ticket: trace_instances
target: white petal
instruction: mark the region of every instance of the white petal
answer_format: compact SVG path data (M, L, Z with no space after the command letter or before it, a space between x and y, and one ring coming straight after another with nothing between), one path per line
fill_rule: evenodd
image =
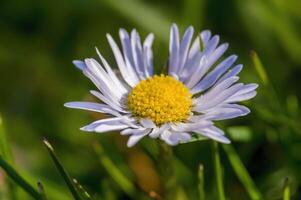
M192 59L200 50L200 36L197 36L194 40L189 51L188 56L188 60Z
M243 89L237 92L235 95L239 95L248 93L253 91L258 88L258 84L252 83L250 84L248 84L244 85Z
M185 143L191 139L191 135L189 133L181 132L177 132L169 130L165 130L161 135L160 138L168 144L173 146L179 144L181 142Z
M83 70L86 68L86 64L82 61L78 60L74 60L73 63L78 69Z
M223 131L219 129L214 126L212 126L212 127L199 130L194 131L198 134L200 134L206 137L210 138L219 142L227 144L231 143L229 139L226 137L224 135Z
M120 116L120 114L107 105L103 104L88 102L69 102L64 104L65 107L79 109L85 110L98 112L102 113L106 113L117 116Z
M186 82L185 80L185 85L189 88L193 88L194 85L197 84L200 79L200 74L204 74L206 70L207 61L207 57L205 56L203 56L199 62L198 66L196 67L195 67L194 71L191 75L187 80Z
M141 131L141 132L136 134L132 134L129 138L127 144L128 147L132 147L133 146L145 136L150 132L150 129L145 129L147 130Z
M170 140L173 141L174 144L183 143L185 143L191 140L191 134L184 132L172 132L171 137L170 135Z
M152 120L146 118L142 118L141 120L140 118L140 123L143 127L148 128L156 128L156 126Z
M189 50L189 54L186 62L182 70L178 73L182 76L180 76L180 80L185 83L186 86L191 89L193 87L198 83L214 64L222 55L228 47L227 43L223 44L218 47L219 39L218 35L211 37L211 32L207 30L200 33L200 38L202 39L196 38L192 45L191 49ZM200 62L203 57L206 57L207 62L202 64ZM200 51L200 44L203 47ZM202 44L199 43L200 40ZM193 79L193 81L190 80Z
M128 128L126 129L125 129L121 131L121 135L126 135L139 134L147 129L143 128Z
M194 31L193 27L191 25L185 32L182 40L180 44L179 55L179 65L177 70L176 73L179 73L182 68L184 65L186 61L188 52L190 45L191 41Z
M160 139L166 142L167 144L172 145L176 145L177 143L177 141L171 140L171 137L170 139L172 132L168 130L166 130L160 135Z
M211 121L204 120L200 121L191 123L180 123L174 124L171 126L172 130L179 132L190 132L196 129L200 128L204 128L212 125L212 122Z
M108 74L118 87L121 92L126 93L128 92L128 90L125 86L116 75L113 71L111 67L110 67L108 63L101 54L97 48L96 47L96 51L102 62L102 63L106 70Z
M212 71L207 75L196 85L195 85L193 89L195 93L198 93L203 91L209 88L225 73L231 66L235 61L237 58L237 56L235 55L231 55L233 56L230 56L223 61Z
M204 44L204 51L203 51L205 56L209 57L210 53L211 55L215 49L216 49L219 42L219 38L220 39L218 35L214 35L209 41Z
M225 90L237 81L239 80L239 77L231 77L227 79L218 84L217 84L209 90L209 91L197 98L193 99L193 103L197 105L205 103L210 101L215 98L216 98L217 95L219 95Z
M255 90L258 86L258 84L246 84L248 85L244 85L244 87L240 90L237 92L226 101L228 103L242 101L250 99L256 96L257 92Z
M98 89L99 87L104 95L109 97L112 99L116 99L116 98L120 100L125 94L125 92L122 92L119 88L111 78L102 67L95 59L85 59L85 62L87 66L87 70L92 73L99 83Z
M125 81L132 87L139 83L139 80L136 73L135 73L134 69L128 66L127 66L119 49L117 45L111 36L112 35L107 34L107 38L110 45L114 54L116 61L122 76Z
M243 67L243 65L239 64L241 65L238 65L234 67L230 70L217 81L216 85L227 79L231 77L235 77L238 73L239 74Z
M180 134L179 140L181 143L185 143L190 141L191 139L191 134L187 133L184 133L184 132Z
M178 62L179 56L179 48L180 44L179 39L179 32L178 28L176 24L173 24L170 31L170 35L169 52L169 61L168 74L173 75L171 74L176 74L176 72L178 68L179 60Z
M133 69L135 69L136 66L135 65L133 55L133 48L134 48L131 43L131 38L129 36L128 32L124 29L120 29L119 32L120 39L122 46L123 56L124 54L124 59L126 63L127 67L129 67Z
M207 46L207 44L209 40L211 37L211 32L209 30L205 30L201 32L200 36L202 40L204 46Z
M142 50L141 43L139 35L135 29L131 32L131 40L132 52L134 63L134 65L138 75L138 78L141 80L145 78L144 73L144 69L143 71L144 66L143 55Z
M106 83L98 76L97 75L97 74L93 72L87 67L82 71L84 75L88 77L94 84L99 90L100 91L104 94L105 97L111 101L115 101L117 103L121 100L121 96L120 94L118 98L118 94L114 93L112 89L110 89Z
M152 44L154 40L154 35L155 34L152 33L148 34L143 44L143 46L148 47L152 47Z
M81 128L80 130L90 132L98 132L100 133L113 131L117 130L121 130L130 127L126 124L125 124L123 119L117 117L115 118L101 119Z
M102 94L100 92L92 90L93 91L90 91L92 95L93 95L111 107L116 110L123 113L129 113L129 111L124 110L121 106L119 102L115 101L112 101L110 100Z
M236 102L248 100L256 96L257 94L257 92L256 91L253 91L239 95L234 95L227 100L226 101L227 103L231 103Z
M125 60L128 61L131 66L134 67L134 62L133 58L132 51L131 39L127 31L126 30L121 28L119 31L120 40L122 45L122 48Z
M208 59L208 63L209 67L208 68L212 66L224 53L227 49L229 45L227 44L229 43L223 43L225 44L221 44L218 48L216 48L212 54L209 55L211 56L207 55Z
M148 77L153 75L154 74L153 63L153 58L152 45L154 38L154 36L151 32L146 38L143 44L144 63L145 72L145 76Z
M211 36L211 32L208 30L204 30L206 31L202 31L195 39L189 51L188 61L189 60L196 58L196 54L202 51L204 50L202 49L200 49L200 39L202 44L201 43L202 48L206 47L209 40Z
M84 60L88 62L77 61L73 61L73 62L77 67L82 69L83 74L89 78L95 85L98 89L104 93L108 93L108 95L111 95L110 98L112 97L111 91L110 90L105 82L105 79L107 79L102 77L104 76L99 76L98 73L92 67L92 70L90 64L91 66L90 60L92 59L86 59Z
M238 117L247 115L251 111L246 107L241 105L233 104L225 104L206 111L206 113L201 116L203 118L201 119L214 120L214 121L219 120L230 119Z
M160 125L162 126L158 128L153 128L152 132L148 135L152 138L157 138L166 130L170 128L170 125L168 124L162 124L164 125Z
M207 59L205 64L199 67L203 68L202 69L200 72L200 73L194 75L196 76L194 82L189 84L190 89L191 88L195 86L203 77L208 71L215 62L221 57L228 47L228 44L222 44L211 54L204 54L204 57ZM194 88L194 92L193 94L197 93L199 91Z
M201 100L197 103L199 104L195 106L194 110L198 112L204 112L204 111L209 109L213 107L223 103L224 102L231 96L243 87L243 84L241 83L237 84L236 84L225 90L220 92L218 95L209 101L206 97L202 100L204 101ZM207 99L205 102L204 99Z

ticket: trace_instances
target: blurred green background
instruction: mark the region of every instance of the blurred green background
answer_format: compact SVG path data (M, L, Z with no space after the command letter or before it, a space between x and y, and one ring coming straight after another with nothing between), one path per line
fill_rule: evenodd
M162 194L162 184L157 168L159 162L157 142L147 138L133 148L129 149L125 147L126 138L116 134L89 134L79 131L80 127L100 117L94 113L71 110L62 107L65 102L77 100L94 100L87 92L95 87L72 65L71 60L97 56L94 47L97 46L113 67L115 62L106 38L105 33L111 33L117 41L119 27L129 30L136 28L144 38L148 32L153 32L156 36L153 50L156 67L164 67L168 54L169 26L174 22L178 24L182 33L187 26L193 25L196 31L207 29L221 36L221 40L229 42L230 46L227 55L234 53L240 56L238 62L245 65L240 77L243 82L256 82L260 84L257 97L246 104L251 108L252 113L245 117L226 121L221 124L233 140L233 145L265 199L281 199L284 179L288 176L293 199L301 199L301 123L299 101L301 97L301 0L295 0L167 0L163 1L129 0L71 0L59 1L5 0L0 2L0 111L2 119L0 135L6 133L13 153L14 167L34 185L39 181L43 183L49 199L71 199L69 192L42 143L42 138L46 137L53 145L65 169L83 185L90 193L100 199L133 199L110 174L111 162L107 163L107 158L127 177L137 190L146 192L155 191L158 195ZM197 173L199 164L204 164L206 199L216 199L215 184L213 178L211 141L199 141L188 144L183 144L173 148L175 157L170 164L176 168L178 187L176 191L179 199L198 199L197 186L198 182ZM249 199L247 192L238 179L225 152L221 150L221 156L224 172L225 194L230 199ZM8 181L0 170L0 199L11 198L5 196ZM254 67L254 53L250 55L250 50L255 50L260 58L266 72L265 74ZM17 188L17 199L30 199L30 197ZM103 149L104 153L95 152L95 144ZM136 199L148 198L136 196Z

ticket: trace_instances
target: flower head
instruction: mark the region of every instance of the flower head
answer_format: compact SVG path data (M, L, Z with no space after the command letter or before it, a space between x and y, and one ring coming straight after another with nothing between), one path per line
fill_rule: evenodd
M81 109L108 114L112 117L98 120L80 129L84 131L99 132L121 131L121 135L129 135L128 146L132 146L145 136L160 139L171 145L188 142L195 133L223 143L230 143L229 139L224 135L223 131L215 126L213 122L243 116L251 112L248 108L236 103L255 97L258 84L248 84L236 83L239 79L238 74L242 69L242 65L234 65L237 55L231 55L219 61L228 47L227 43L219 45L219 35L212 36L210 31L206 30L200 33L192 43L194 29L190 27L186 30L182 39L180 39L178 27L174 24L171 28L170 33L168 72L164 74L154 75L152 45L154 38L153 34L149 34L142 44L139 35L135 29L129 34L123 29L119 29L122 51L108 33L107 37L122 77L118 77L97 49L101 64L94 59L88 58L83 61L77 61L72 62L97 86L98 90L90 92L103 103L83 102L70 102L65 104L66 107Z

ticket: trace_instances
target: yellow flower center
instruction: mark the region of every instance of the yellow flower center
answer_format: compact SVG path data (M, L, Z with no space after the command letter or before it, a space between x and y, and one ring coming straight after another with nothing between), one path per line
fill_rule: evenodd
M170 76L161 75L159 76L156 75L154 76L142 81L136 86L133 89L129 94L127 100L128 108L132 111L133 115L139 118L148 118L152 120L156 125L160 125L169 122L180 122L186 120L190 114L191 110L192 102L192 95L187 87L177 80Z

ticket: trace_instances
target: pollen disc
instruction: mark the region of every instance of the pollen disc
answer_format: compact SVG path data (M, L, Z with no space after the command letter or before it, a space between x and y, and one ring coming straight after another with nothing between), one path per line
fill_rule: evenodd
M170 76L161 75L159 76L155 75L155 76L149 78L142 81L132 89L128 96L127 103L129 109L133 115L139 118L148 118L152 120L156 125L160 125L169 122L178 122L185 121L188 117L190 115L192 103L192 95L189 90L184 84Z

